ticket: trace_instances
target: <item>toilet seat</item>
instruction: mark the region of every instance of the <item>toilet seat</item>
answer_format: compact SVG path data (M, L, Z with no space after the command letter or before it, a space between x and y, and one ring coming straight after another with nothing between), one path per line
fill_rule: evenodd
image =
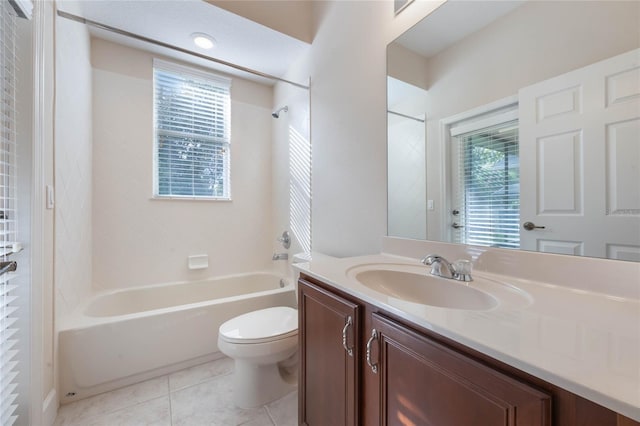
M298 331L298 311L289 307L273 307L247 313L231 319L222 324L219 329L219 338L229 343L242 344L253 344L270 342L285 339L297 335Z

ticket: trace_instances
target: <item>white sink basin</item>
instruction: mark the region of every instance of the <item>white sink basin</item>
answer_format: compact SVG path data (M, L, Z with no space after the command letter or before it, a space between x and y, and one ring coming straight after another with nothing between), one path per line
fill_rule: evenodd
M411 272L406 272L374 269L361 272L355 275L355 279L365 286L373 290L395 298L410 302L448 308L471 310L488 310L498 306L498 300L489 294L478 290L464 283L455 280L437 277L428 274L426 268L424 274L419 275Z
M388 264L381 263L361 265L348 269L347 275L363 286L387 298L390 303L407 302L413 304L452 309L484 311L494 309L500 304L512 306L524 307L531 303L531 299L528 294L508 284L499 282L492 279L474 276L474 281L468 283L446 278L433 276L429 273L430 269L422 265Z

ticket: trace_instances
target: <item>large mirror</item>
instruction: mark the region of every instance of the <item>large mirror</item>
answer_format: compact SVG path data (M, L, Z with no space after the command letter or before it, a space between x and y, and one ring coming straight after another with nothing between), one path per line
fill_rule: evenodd
M389 45L387 50L388 92L388 234L392 236L635 261L640 261L640 3L624 1L461 1L449 0Z

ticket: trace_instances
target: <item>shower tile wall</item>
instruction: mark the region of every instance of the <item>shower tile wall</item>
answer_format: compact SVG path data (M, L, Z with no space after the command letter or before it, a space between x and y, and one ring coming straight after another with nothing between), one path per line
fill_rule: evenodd
M90 41L88 32L85 26L68 20L57 20L57 24L56 118L54 151L55 159L55 259L56 313L59 318L77 306L80 301L90 293L92 277L91 253L92 249L92 79L90 59Z
M389 148L388 153L388 185L389 191L388 209L389 235L408 238L427 239L426 231L427 203L426 197L425 154L426 147L425 140L425 128L424 123L389 114L388 119Z

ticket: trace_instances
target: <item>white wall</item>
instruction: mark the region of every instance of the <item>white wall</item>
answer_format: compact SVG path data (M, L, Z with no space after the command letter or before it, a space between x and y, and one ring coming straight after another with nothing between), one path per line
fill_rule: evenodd
M346 256L380 252L382 238L386 233L387 184L386 177L386 45L442 2L417 0L395 18L393 10L393 2L372 1L344 2L314 2L315 35L310 58L313 161L312 178L313 185L312 230L314 250L337 256Z
M271 0L267 1L261 0L206 0L207 2L236 14L242 16L283 33L309 43L313 42L313 35L311 30L312 10L312 2L304 0Z
M56 21L56 103L55 146L54 150L56 203L55 208L55 258L56 314L59 318L74 309L91 291L92 258L91 259L92 231L91 200L92 196L92 80L90 58L90 41L87 26L65 19L58 19Z
M380 239L386 232L386 167L385 142L386 136L385 89L386 85L384 33L373 27L375 23L383 21L385 9L383 2L333 2L317 4L316 8L323 7L322 16L312 48L311 66L312 76L311 92L313 160L312 178L313 194L312 232L314 237L314 250L338 256L354 255L379 251Z
M429 59L427 69L429 83L430 115L437 114L437 118L452 115L492 101L516 94L518 89L633 49L640 44L640 3L623 1L578 2L529 1L519 8Z
M156 283L189 280L272 268L272 242L276 236L272 229L271 183L272 88L237 78L233 79L231 91L231 181L233 202L213 201L163 200L153 199L153 147L152 54L97 39L92 39L94 145L93 168L93 283L96 288L118 288ZM187 256L197 254L209 254L209 265L207 269L191 271L187 268Z
M279 119L273 121L273 156L272 169L273 227L274 233L273 252L289 252L289 262L276 262L276 268L282 268L291 263L293 254L309 251L311 244L311 152L310 129L310 104L309 91L284 83L277 83L274 88L274 110L286 105L289 109L288 113L281 113ZM307 82L309 77L308 56L303 56L290 69L285 78L292 81ZM292 237L291 246L288 251L274 239L287 229ZM290 271L279 269L287 274Z

